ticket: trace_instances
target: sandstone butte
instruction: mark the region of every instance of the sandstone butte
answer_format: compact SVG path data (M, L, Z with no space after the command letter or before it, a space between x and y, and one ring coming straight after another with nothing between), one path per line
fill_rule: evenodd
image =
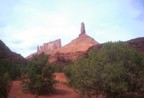
M55 50L54 53L58 52L61 53L67 53L74 52L72 53L79 52L85 52L86 51L92 46L99 44L98 42L97 42L92 38L86 34L84 34L82 35L77 38L73 40L69 43L61 48Z
M26 58L28 59L32 57L32 55L36 55L42 52L43 52L50 55L50 57L49 61L52 62L58 61L61 60L73 60L81 56L83 56L86 51L91 47L95 45L96 45L100 44L94 39L86 34L85 27L84 23L81 23L81 28L80 32L81 31L79 35L76 39L72 40L71 42L66 45L62 47L60 47L61 45L61 41L59 39L57 40L46 44L46 43L42 46L38 47L37 52L29 56Z
M48 43L44 43L42 46L38 46L37 51L37 52L32 54L27 57L27 59L30 59L33 55L37 55L42 52L43 52L50 55L49 61L51 62L64 63L69 62L67 61L72 61L78 58L78 57L82 57L86 55L87 55L88 52L90 48L100 49L103 44L101 44L96 41L91 37L86 34L85 26L84 23L81 23L81 27L79 36L75 39L71 41L71 42L64 46L61 46L61 40L59 39ZM144 53L144 37L141 37L133 39L123 42L127 44L128 44L129 47L131 47L135 48Z
M85 52L86 51L92 46L99 44L99 43L92 38L86 34L85 27L84 23L81 23L81 31L79 35L76 39L73 40L69 43L61 48L55 50L54 53L58 52L61 53L70 53L73 52L71 53L80 52Z

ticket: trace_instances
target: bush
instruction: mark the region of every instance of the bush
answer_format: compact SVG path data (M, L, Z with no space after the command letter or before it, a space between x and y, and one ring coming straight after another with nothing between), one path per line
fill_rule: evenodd
M126 45L121 42L117 42L113 43L109 42L109 43L104 44L102 48L98 51L97 51L93 49L89 52L88 57L84 58L82 58L76 61L71 65L67 68L65 70L67 77L68 75L70 85L74 87L77 92L82 96L89 97L93 96L102 95L106 96L109 98L120 98L129 97L136 96L133 94L141 95L141 97L144 97L142 94L143 94L144 90L144 55L140 53L134 49L130 48Z
M21 73L19 67L21 65L18 65L10 61L6 60L0 60L0 75L4 74L4 73L8 72L8 73L10 76L12 80L16 80L17 78L21 77Z
M24 76L26 76L27 77L23 79L24 87L23 85L24 89L30 90L31 92L39 95L40 94L50 93L54 91L54 86L55 82L54 77L54 73L55 71L53 66L48 61L48 56L46 54L42 53L40 55L34 56L30 62L29 61L28 69L29 67L28 74Z
M11 84L11 80L10 76L7 72L3 74L0 78L0 98L7 98L9 90L10 90Z
M8 94L9 91L12 83L11 81L16 79L20 77L21 73L19 69L18 65L17 65L12 62L8 60L0 60L0 98L7 98Z

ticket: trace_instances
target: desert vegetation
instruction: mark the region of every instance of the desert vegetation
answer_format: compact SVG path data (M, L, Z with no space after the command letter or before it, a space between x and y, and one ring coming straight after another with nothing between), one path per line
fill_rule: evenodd
M7 98L8 94L9 91L12 84L12 80L14 80L20 78L21 75L20 68L19 66L21 66L16 64L8 60L0 60L0 98Z
M37 95L46 94L54 92L54 86L56 82L54 79L54 75L55 69L53 65L54 64L49 63L48 60L48 55L47 55L43 53L39 54L41 55L33 56L33 57L29 62L26 69L24 71L22 79L23 79L23 90L25 91L29 91Z
M99 49L91 48L87 56L78 59L66 66L62 66L51 63L48 62L48 60L49 56L43 53L39 54L40 55L35 55L30 59L26 65L19 65L7 60L0 60L0 98L7 98L9 90L10 90L12 83L12 81L18 79L22 81L22 86L23 92L28 92L36 95L36 96L48 94L55 92L56 88L55 86L57 82L54 78L55 72L64 72L67 77L69 86L74 89L75 92L82 98L91 98L95 97L100 96L104 98L143 98L144 96L144 60L144 55L135 49L131 48L128 47L126 43L120 42L106 42L108 43L103 44L101 48Z
M65 68L65 73L68 78L69 82L69 85L73 87L78 94L79 94L81 98L90 98L96 96L101 96L108 98L143 98L144 96L144 68L144 55L136 50L132 48L130 48L125 44L121 42L109 42L104 44L100 50L91 49L87 57L81 58L75 61L71 64Z
M24 65L20 65L10 61L11 60L0 60L0 98L7 98L8 96L9 91L11 87L13 79L14 80L20 80L22 81L23 89L24 92L29 92L33 93L37 95L46 94L54 92L54 86L56 82L54 79L54 74L56 67L57 66L48 62L48 55L41 53L40 55L34 56L33 57L28 63Z

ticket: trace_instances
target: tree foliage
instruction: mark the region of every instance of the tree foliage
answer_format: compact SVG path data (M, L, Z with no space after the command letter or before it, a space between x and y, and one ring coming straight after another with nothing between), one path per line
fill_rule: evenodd
M7 98L8 94L9 91L12 83L11 81L16 79L20 77L21 73L19 67L19 65L17 65L14 63L8 60L0 60L0 98Z
M32 60L29 62L28 69L28 74L27 74L23 77L25 77L23 80L24 85L24 89L30 90L32 93L39 94L50 93L54 91L54 86L55 82L54 77L54 73L55 71L53 66L48 61L48 56L46 54L42 53L39 55L33 56Z
M128 46L121 42L117 42L113 43L109 42L104 44L102 48L98 51L91 49L87 57L86 58L82 58L76 61L69 66L65 69L65 72L69 79L69 84L73 87L74 87L77 92L82 96L88 97L88 98L92 96L103 95L108 97L109 98L121 98L128 97L132 98L132 96L136 96L133 94L141 95L141 97L144 97L143 92L144 94L144 55L140 53L136 50L128 47Z

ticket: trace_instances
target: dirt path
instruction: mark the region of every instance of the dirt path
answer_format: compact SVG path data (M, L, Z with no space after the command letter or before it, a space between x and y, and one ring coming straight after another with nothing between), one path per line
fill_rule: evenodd
M66 79L63 73L56 73L56 80L57 80L61 83L56 84L56 94L48 96L40 96L37 98L78 98L76 94L73 90L73 89L63 84L62 82L66 82ZM35 98L35 96L29 93L23 93L22 90L21 81L13 81L13 84L11 90L10 90L8 98Z

